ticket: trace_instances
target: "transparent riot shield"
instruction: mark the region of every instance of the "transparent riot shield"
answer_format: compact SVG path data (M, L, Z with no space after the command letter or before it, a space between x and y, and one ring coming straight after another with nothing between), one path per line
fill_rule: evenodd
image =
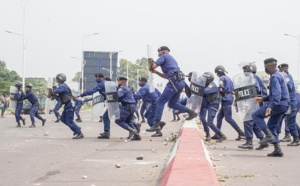
M54 109L53 104L55 107L55 100L53 100L51 99L51 95L53 87L53 78L48 77L47 88L47 93L45 105L45 112L46 114L50 114L50 111ZM50 108L53 107L52 109Z
M98 92L97 92L93 94L92 111L92 118L90 118L94 121L99 120L99 117L103 115L104 113L104 97Z
M9 109L14 110L16 109L17 103L18 91L17 87L13 86L10 86L10 100Z
M254 99L257 95L257 91L255 85L256 81L255 78L251 72L244 72L246 73L241 73L237 74L232 78L235 90L235 99L238 109L238 114L241 121L248 121L252 120L252 115L258 108L259 110L259 104L254 101Z
M115 82L111 81L106 81L105 83L106 97L108 109L109 118L111 119L112 118L119 119L120 117L120 111L118 99L117 84Z
M203 98L203 95L206 82L206 77L202 76L202 74L195 72L192 73L190 88L191 90L191 96L188 100L187 103L187 107L192 110L193 110L197 113L201 112L200 111Z

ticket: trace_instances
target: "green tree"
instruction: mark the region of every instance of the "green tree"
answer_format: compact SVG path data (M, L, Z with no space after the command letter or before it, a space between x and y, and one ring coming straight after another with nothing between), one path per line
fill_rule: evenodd
M4 93L9 93L10 86L15 84L15 82L21 80L20 76L18 75L16 71L10 71L7 67L5 62L0 60L0 93L6 92Z
M75 77L71 80L74 82L75 82L79 83L81 78L81 72L76 72Z

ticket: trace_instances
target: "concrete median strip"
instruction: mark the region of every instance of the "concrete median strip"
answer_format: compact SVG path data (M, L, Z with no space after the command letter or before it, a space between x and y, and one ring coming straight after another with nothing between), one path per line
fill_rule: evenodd
M204 185L202 186L215 186L219 185L219 183L215 172L212 166L210 158L207 150L203 142L197 125L194 119L191 121L185 121L179 135L178 139L175 144L170 156L169 160L163 174L160 186L186 185L191 186L195 185L196 186Z

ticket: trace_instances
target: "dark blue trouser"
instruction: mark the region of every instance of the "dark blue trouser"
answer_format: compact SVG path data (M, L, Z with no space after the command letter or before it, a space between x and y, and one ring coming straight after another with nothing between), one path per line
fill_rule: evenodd
M16 122L19 123L22 118L21 114L23 106L23 103L17 103L15 113Z
M76 104L75 107L75 113L77 118L79 119L80 117L80 113L79 115L80 111L80 110L83 105L84 104L78 103L80 104Z
M30 111L30 117L32 124L35 124L35 117L39 119L39 120L43 120L43 119L38 112L39 106L37 103L36 105L32 105L32 107Z
M142 120L145 120L144 114L146 110L147 111L151 104L150 103L145 101L144 103L144 100L141 106L140 113Z
M216 115L217 109L213 107L209 106L207 110L207 122L205 119L204 123L204 127L205 125L209 127L217 134L221 133L220 132L220 130L213 122ZM209 133L209 128L208 131Z
M132 106L120 106L120 118L115 120L116 125L117 124L124 129L127 130L130 128L128 127L135 129L134 123L133 120L134 110L135 112L136 106L134 105L130 105Z
M206 108L202 107L201 107L199 115L199 118L203 125L204 129L205 132L209 132L209 128L206 120L207 110Z
M267 124L266 123L264 119L266 118L265 113L268 107L267 106L263 106L261 107L256 111L252 114L253 121L256 123L261 130L264 130L268 128L273 134L275 138L277 143L279 143L280 142L278 136L278 131L277 131L279 123L282 118L284 114L288 109L288 106L279 105L275 105L272 110L270 117Z
M221 105L221 107L217 116L217 126L220 130L222 126L222 121L225 116L225 120L237 131L240 129L236 122L233 120L232 115L232 104L224 104L226 105Z
M60 118L61 121L65 124L76 134L80 134L81 132L80 128L78 127L74 121L74 107L73 107L71 102L67 102L69 103L65 104L64 109Z
M299 127L297 123L296 124L297 110L293 110L295 111L291 111L291 113L287 115L284 115L279 123L277 130L278 134L282 133L281 132L281 129L283 121L284 119L285 121L285 132L290 132L292 136L299 136L299 132L298 131Z
M104 130L106 132L110 132L110 121L108 113L108 109L104 112L103 116Z
M174 81L174 84L178 91L177 90L177 93L169 81L169 84L168 82L163 92L159 98L157 102L157 108L155 114L155 119L160 121L162 117L164 106L167 102L169 102L168 105L170 108L180 111L178 112L186 112L188 108L186 106L182 105L179 103L178 102L181 93L185 85L184 79L180 81Z
M253 132L257 138L260 139L264 137L264 134L263 133L256 123L255 124L253 120L249 120L251 121L244 121L244 130L246 139L253 139Z
M62 107L62 104L59 102L57 102L57 104L55 106L54 110L53 110L56 117L60 117L60 113L58 112L61 107Z
M149 108L147 110L145 114L145 116L147 120L148 125L151 127L154 125L155 121L155 113L157 105L158 104L155 103L151 104Z

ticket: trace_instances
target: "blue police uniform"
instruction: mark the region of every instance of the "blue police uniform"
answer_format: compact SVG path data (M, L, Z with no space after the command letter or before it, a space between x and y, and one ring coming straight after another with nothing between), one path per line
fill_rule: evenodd
M80 93L80 97L85 97L83 96L91 95L96 92L98 91L99 93L100 94L106 98L105 87L105 82L107 81L103 80L96 80L97 84L93 89L89 90L86 91L81 94ZM108 110L106 110L103 115L104 130L105 132L109 132L110 130L110 120L108 114Z
M58 118L60 117L59 109L63 106L62 105L61 101L59 97L54 97L54 98L57 102L53 111L54 111L55 116Z
M201 105L200 113L199 114L199 118L202 123L204 128L204 132L209 133L210 130L208 125L207 124L206 115L207 117L207 102L204 98Z
M166 87L158 100L157 104L157 108L155 114L155 119L159 121L161 120L163 112L164 106L168 101L168 106L173 109L177 110L180 112L185 112L189 109L187 107L178 103L179 98L182 91L185 85L184 79L180 80L175 80L174 77L175 73L180 72L180 69L175 59L169 54L162 54L155 63L156 65L161 67L162 71L167 77L169 79L173 82L177 90L177 93L176 91L173 87L171 83L167 83Z
M147 97L147 101L150 103L150 107L148 109L145 114L146 119L147 117L147 122L150 127L152 127L154 125L155 121L155 113L157 105L157 101L161 95L161 94L156 88L153 92L149 93Z
M74 121L74 108L72 104L71 99L65 102L61 99L62 103L64 106L64 107L60 120L65 124L73 131L75 135L81 134L81 130L80 127L78 127ZM61 83L58 88L53 91L55 93L53 94L58 94L60 97L61 98L65 96L71 94L71 92L68 86L64 83Z
M141 105L140 114L142 118L142 121L144 121L144 112L149 108L150 104L148 101L147 97L150 92L149 84L145 84L145 85L140 87L139 91L135 94L133 95L136 100L142 99L143 100L143 104Z
M177 110L173 109L172 111L173 115L173 119L176 120L176 114L178 118L179 121L180 119L179 114L181 113ZM186 106L188 98L184 98L182 99L181 99L177 102L180 104Z
M244 121L244 130L246 139L253 139L253 132L258 139L262 139L264 136L263 132L261 130L258 126L253 120L248 120L250 121ZM257 95L259 95L263 97L268 95L267 92L267 90L265 86L260 78L260 77L255 74L253 74L254 77L256 81L255 83L255 87L256 89ZM261 102L260 105L261 108L263 106L263 102Z
M82 106L83 106L83 101L79 98L74 99L73 100L75 103L75 109L74 107L76 117L79 119L81 118L79 113Z
M120 108L120 118L115 120L115 123L119 125L121 127L126 130L130 130L135 129L133 118L134 110L136 109L135 102L133 95L129 88L125 85L118 87L118 94L119 102L121 103Z
M232 80L227 76L225 74L220 77L219 78L219 89L222 88L222 92L220 92L221 98L221 107L217 116L217 126L220 130L221 129L222 123L223 118L225 117L225 120L239 133L243 132L241 130L235 121L233 120L232 115L232 106L234 99L233 95L234 89Z
M278 126L278 130L277 131L279 135L281 132L281 128L283 119L285 116L286 128L285 132L290 132L293 137L299 137L298 129L298 125L296 122L296 118L298 110L297 105L296 94L294 82L293 78L290 73L286 72L287 77L286 81L289 94L290 101L291 105L291 113L287 115L283 116L283 117Z
M289 97L289 95L287 87L284 79L280 73L276 70L270 74L270 77L269 95L265 96L263 96L263 101L269 101L267 104L261 107L256 111L253 113L252 117L254 121L258 126L263 131L268 128L272 133L274 136L277 143L279 143L277 128L281 119L286 111L288 110L289 102L288 103ZM267 125L266 123L264 119L265 118L266 118L265 114L268 107L272 109Z
M26 99L31 103L32 107L30 111L30 118L33 126L34 124L35 126L35 117L42 121L44 121L44 120L40 115L38 112L39 107L39 103L37 98L34 93L30 90L31 91L26 92L26 94L23 98L24 101Z
M219 95L219 91L217 85L213 82L210 83L210 84L205 87L204 92L202 108L207 110L207 120L203 120L202 123L203 123L205 132L209 133L209 128L210 128L217 134L221 133L220 132L220 129L214 125L213 121L215 117L219 107L220 101Z
M21 119L22 121L23 119L21 115L22 110L23 106L23 102L25 95L25 94L20 87L19 89L18 87L17 106L16 104L15 114L16 122L19 123Z

